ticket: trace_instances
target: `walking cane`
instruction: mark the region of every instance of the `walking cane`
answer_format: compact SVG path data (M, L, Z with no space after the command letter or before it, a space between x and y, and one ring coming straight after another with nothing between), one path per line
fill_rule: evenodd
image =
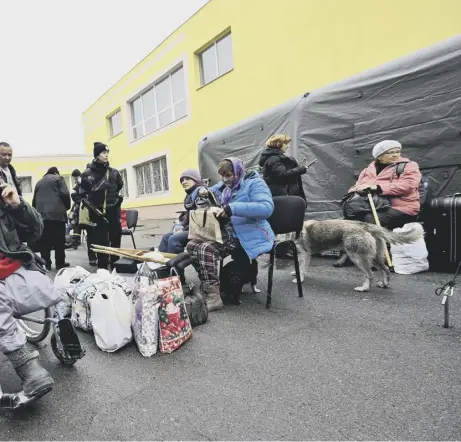
M373 201L372 195L370 191L368 191L367 194L368 199L372 212L376 225L381 226L376 209L375 205ZM391 271L393 270L393 266L389 252L386 245L385 251L385 255L388 266Z

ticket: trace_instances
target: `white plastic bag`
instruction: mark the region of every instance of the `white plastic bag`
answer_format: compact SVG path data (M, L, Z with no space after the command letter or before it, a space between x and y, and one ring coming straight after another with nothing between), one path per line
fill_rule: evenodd
M107 283L98 285L98 289L93 297L90 301L91 311L91 320L97 346L103 351L109 352L113 352L121 348L127 344L132 340L131 321L131 300L126 295L121 288L108 281Z
M423 272L429 270L428 253L423 236L417 241L411 244L397 245L391 245L391 250L392 260L395 272L399 274L411 274ZM412 228L415 223L404 224L403 228L397 228L392 231L396 232L404 232L412 229Z
M86 270L79 266L74 267L66 268L60 270L56 275L54 280L54 284L55 288L61 292L61 293L71 295L74 287L79 282L87 277L90 273ZM70 296L65 296L63 300L57 304L55 308L60 314L62 318L71 314L72 302Z
M54 281L55 287L59 289L65 289L69 288L72 284L76 284L79 281L85 278L89 275L89 272L80 266L75 267L63 268L56 274Z

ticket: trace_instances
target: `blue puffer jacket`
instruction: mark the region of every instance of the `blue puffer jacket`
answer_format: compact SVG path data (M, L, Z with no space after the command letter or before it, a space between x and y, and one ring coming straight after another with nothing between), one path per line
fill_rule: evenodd
M273 245L275 236L267 220L273 214L274 206L271 192L263 179L261 179L258 173L253 171L246 173L243 183L238 189L234 191L228 204L232 212L231 220L234 232L250 259L253 259L262 254L270 251ZM220 182L210 189L220 198L222 189L224 188L223 182Z

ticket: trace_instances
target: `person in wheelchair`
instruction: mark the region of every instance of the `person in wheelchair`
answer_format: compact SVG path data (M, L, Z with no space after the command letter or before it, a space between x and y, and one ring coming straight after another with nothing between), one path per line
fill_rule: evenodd
M367 191L376 192L389 200L390 206L385 210L377 212L379 220L381 225L391 230L416 220L420 210L420 197L419 188L422 177L417 163L401 156L402 144L394 140L384 140L374 146L372 153L374 160L361 172L355 185L350 188L348 192L358 192ZM353 219L369 223L375 223L371 210L356 216L348 216L344 213L345 219ZM342 253L338 260L332 265L340 267L352 264L349 260L347 254Z
M28 397L39 397L51 390L54 382L51 376L38 362L39 351L29 351L26 347L26 335L18 323L16 317L44 309L57 304L63 299L62 295L54 286L53 282L46 274L43 260L34 254L24 243L39 239L43 230L43 221L38 212L22 199L15 188L3 182L0 186L0 351L9 359L22 382L23 392Z

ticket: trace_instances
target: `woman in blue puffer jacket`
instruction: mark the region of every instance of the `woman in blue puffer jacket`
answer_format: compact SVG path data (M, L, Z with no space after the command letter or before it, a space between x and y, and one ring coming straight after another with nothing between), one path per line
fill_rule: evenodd
M220 201L222 207L216 215L219 220L229 220L226 229L229 233L228 238L223 244L212 242L204 242L193 239L187 245L187 253L198 258L198 271L203 293L205 294L209 311L220 309L223 305L220 294L219 277L219 271L221 259L233 253L237 248L242 247L249 259L253 259L262 254L271 251L274 240L274 234L267 220L272 215L274 208L271 192L267 185L257 172L246 172L242 161L237 158L225 158L219 165L218 173L223 180L209 189L214 192ZM201 189L199 193L204 196L209 192L205 189Z

